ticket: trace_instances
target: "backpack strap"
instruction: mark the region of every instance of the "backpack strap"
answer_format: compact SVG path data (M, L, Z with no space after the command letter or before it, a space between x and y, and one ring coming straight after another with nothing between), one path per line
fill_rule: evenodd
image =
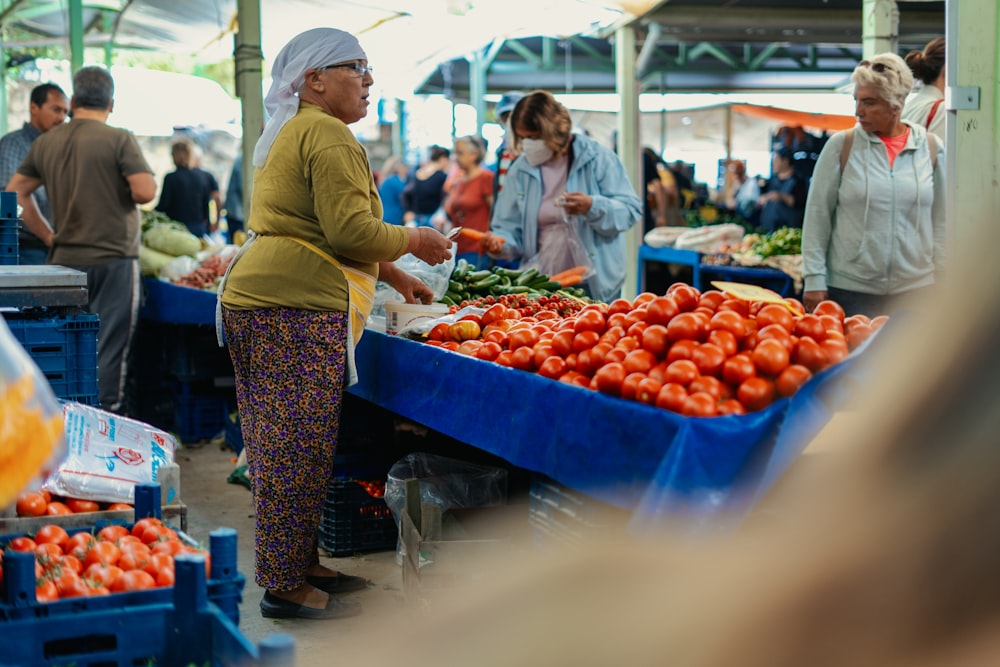
M941 104L944 100L944 98L938 98L932 105L929 112L925 125L928 129L932 121L935 117Z
M844 142L842 146L840 157L840 163L841 175L845 168L849 155L851 151L854 139L855 129L853 128L847 131Z

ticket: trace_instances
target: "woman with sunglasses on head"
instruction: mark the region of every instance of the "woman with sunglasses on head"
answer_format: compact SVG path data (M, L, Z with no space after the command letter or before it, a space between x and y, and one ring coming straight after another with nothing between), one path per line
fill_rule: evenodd
M901 119L901 110L914 82L909 68L899 56L887 52L861 62L852 74L858 124L855 128L833 135L824 147L816 163L806 204L802 244L804 284L803 302L810 311L825 298L839 302L848 315L858 313L874 316L892 312L904 296L915 296L937 282L946 261L946 245L943 155L941 144L921 126Z
M360 613L360 603L335 596L365 588L368 581L332 570L319 563L317 533L335 457L344 388L354 381L353 353L373 303L376 279L388 282L409 301L430 302L434 295L425 284L391 264L407 251L431 265L449 259L451 242L433 228L407 228L386 223L366 152L347 126L366 116L373 73L357 38L340 30L319 27L296 36L279 52L272 65L272 86L264 102L270 118L253 152L254 180L248 237L219 290L221 316L235 371L237 399L255 507L255 579L265 591L260 607L265 618L336 618Z

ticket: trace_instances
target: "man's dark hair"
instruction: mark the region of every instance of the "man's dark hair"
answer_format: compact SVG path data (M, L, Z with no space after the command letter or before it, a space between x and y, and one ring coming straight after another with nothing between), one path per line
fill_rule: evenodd
M30 95L30 102L39 107L43 106L48 100L49 93L53 91L65 96L65 93L61 87L53 83L44 83L33 88Z
M76 107L90 109L107 110L111 105L114 94L114 83L110 74L106 69L96 66L90 66L79 69L73 77L73 99Z

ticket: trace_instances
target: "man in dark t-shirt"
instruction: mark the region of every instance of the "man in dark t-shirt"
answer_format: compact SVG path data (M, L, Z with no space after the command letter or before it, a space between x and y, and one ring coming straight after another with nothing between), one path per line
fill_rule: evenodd
M123 411L127 357L138 318L140 295L138 256L140 241L140 217L137 205L154 200L157 188L152 172L131 132L106 125L113 106L114 82L109 72L101 67L83 67L73 76L72 122L52 129L38 138L6 188L17 192L24 224L51 249L48 262L80 270L87 274L88 310L101 318L98 340L98 390L102 408L117 412ZM44 184L50 200L54 221L45 220L31 194Z

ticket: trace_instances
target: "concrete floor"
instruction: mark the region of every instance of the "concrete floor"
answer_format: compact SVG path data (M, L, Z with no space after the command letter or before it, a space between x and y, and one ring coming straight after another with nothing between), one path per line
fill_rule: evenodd
M398 617L413 613L403 600L401 570L397 564L394 550L346 558L322 558L323 563L345 573L367 577L375 583L369 589L349 596L363 603L364 614L353 618L323 621L268 619L261 617L258 606L264 591L253 582L253 548L254 520L250 493L244 486L225 482L235 465L233 451L224 444L183 445L175 456L181 470L181 498L187 507L187 533L201 544L208 545L210 531L220 527L234 528L238 533L238 569L247 579L240 608L240 630L254 643L275 632L294 636L296 644L296 667L329 666L333 655L371 655L372 647L367 637L373 628L394 626Z

